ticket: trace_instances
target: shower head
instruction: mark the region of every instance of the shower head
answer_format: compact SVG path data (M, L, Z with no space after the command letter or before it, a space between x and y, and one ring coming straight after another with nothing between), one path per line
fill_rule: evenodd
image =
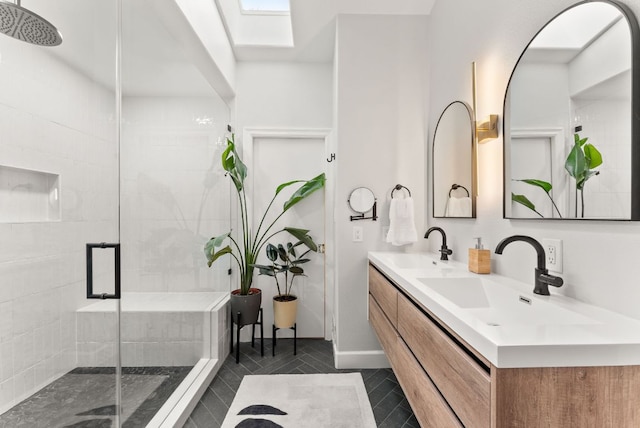
M0 0L0 32L17 39L40 46L56 46L62 44L62 37L58 30L49 22L43 18L27 9L20 6L20 0L16 0L16 4Z

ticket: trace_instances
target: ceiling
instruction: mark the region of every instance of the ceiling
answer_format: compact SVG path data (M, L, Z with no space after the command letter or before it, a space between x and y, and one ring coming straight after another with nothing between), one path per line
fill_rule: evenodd
M124 95L201 95L211 91L210 85L188 56L183 41L177 40L171 28L174 24L166 22L173 16L157 13L163 3L172 3L177 0L122 0L122 15L123 55L122 62ZM267 46L256 43L249 45L232 45L237 61L309 61L332 62L335 33L335 17L339 14L428 15L436 0L291 0L291 24L294 46L290 47ZM116 20L116 1L58 0L23 0L22 6L42 16L58 27L63 36L63 44L53 48L44 48L87 76L109 87L114 87ZM223 11L222 3L228 0L197 0L203 2L204 7L216 7ZM229 35L230 24L225 20L225 27ZM176 10L175 6L164 10ZM174 17L179 21L185 17Z

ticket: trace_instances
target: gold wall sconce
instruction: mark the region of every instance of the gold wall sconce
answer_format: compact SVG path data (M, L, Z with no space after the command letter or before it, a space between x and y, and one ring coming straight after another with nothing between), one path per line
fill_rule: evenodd
M499 133L498 124L499 115L495 114L490 114L488 119L482 122L478 122L477 117L477 101L476 78L476 63L472 61L472 81L473 103L473 107L475 131L476 143L483 143L488 140L497 138Z

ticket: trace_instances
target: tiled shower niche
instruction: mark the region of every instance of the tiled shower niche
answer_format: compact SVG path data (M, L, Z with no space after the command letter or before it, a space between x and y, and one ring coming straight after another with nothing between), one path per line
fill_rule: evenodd
M60 221L60 176L52 173L0 165L0 203L0 223L18 223Z

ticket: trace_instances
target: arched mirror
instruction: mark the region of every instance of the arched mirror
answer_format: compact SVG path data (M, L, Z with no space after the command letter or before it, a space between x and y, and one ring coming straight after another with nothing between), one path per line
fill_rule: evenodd
M454 101L445 108L438 121L434 135L433 142L432 170L433 202L433 217L475 218L475 193L474 172L475 168L473 114L470 107L462 101Z
M536 34L522 54L511 74L504 105L504 218L555 219L640 220L640 95L639 32L637 20L628 7L614 1L585 1L568 8L550 21Z
M374 193L369 189L365 187L360 187L353 190L349 196L348 203L351 209L355 212L360 214L354 216L350 216L350 221L359 220L364 220L366 219L377 220L376 207L376 199ZM370 211L372 211L372 216L366 217L364 215Z

